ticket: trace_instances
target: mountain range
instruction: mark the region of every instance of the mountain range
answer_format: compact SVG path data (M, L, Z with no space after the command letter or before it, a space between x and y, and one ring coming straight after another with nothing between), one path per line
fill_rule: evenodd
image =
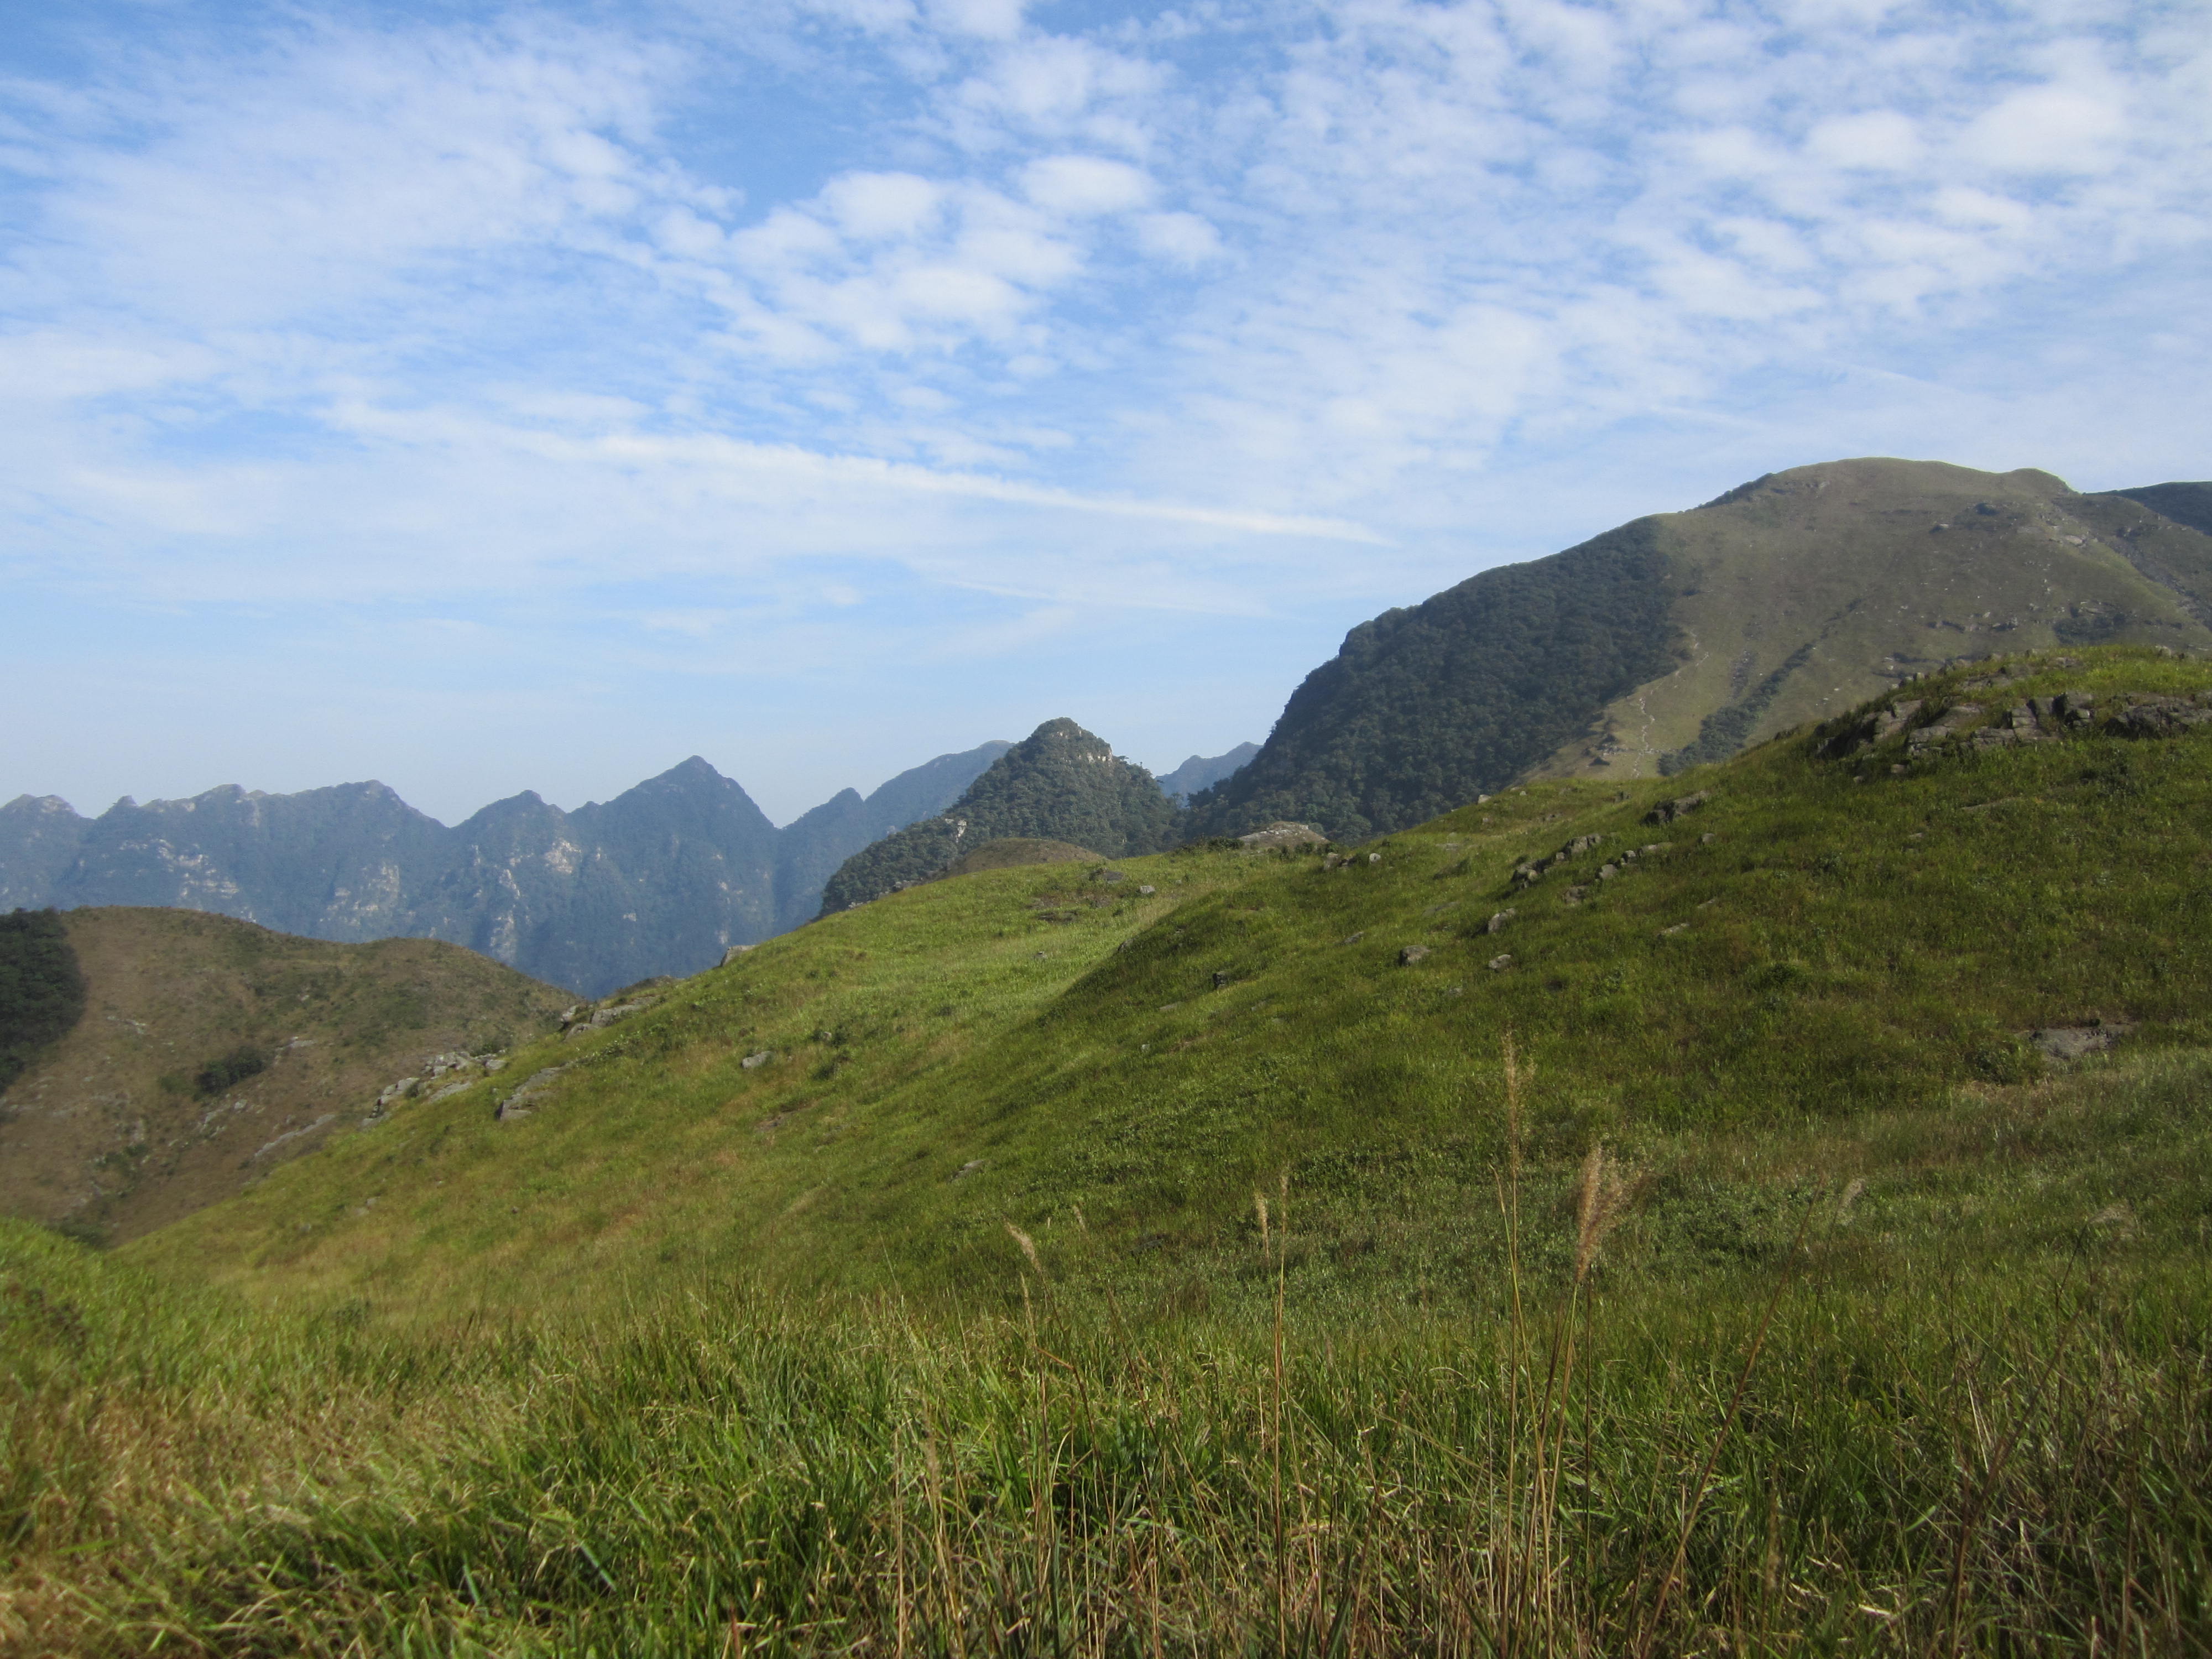
M0 907L159 906L218 912L295 935L341 942L412 936L459 943L538 979L592 997L647 976L694 972L814 915L823 882L851 853L915 820L943 810L1009 745L995 741L908 769L864 798L849 788L779 830L738 785L696 756L607 802L563 811L529 791L492 805L449 829L374 781L279 795L224 787L183 801L121 802L88 820L56 798L20 797L0 808Z
M276 796L225 787L185 801L123 802L91 821L51 796L0 806L0 906L164 905L220 911L290 933L339 941L407 934L460 942L544 981L594 995L649 975L696 972L727 951L939 873L982 841L1009 836L1060 842L1114 857L1290 819L1346 842L1419 823L1523 777L1648 779L1708 763L1949 662L2006 650L2112 642L2212 649L2212 484L2173 483L2088 495L2033 469L1996 474L1940 464L1869 459L1808 466L1755 479L1692 511L1649 515L1549 557L1486 570L1427 600L1364 622L1295 691L1265 743L1190 761L1156 781L1072 720L1048 722L1022 745L990 743L906 771L866 798L849 789L778 830L738 787L697 757L608 802L565 812L525 792L448 830L373 782Z

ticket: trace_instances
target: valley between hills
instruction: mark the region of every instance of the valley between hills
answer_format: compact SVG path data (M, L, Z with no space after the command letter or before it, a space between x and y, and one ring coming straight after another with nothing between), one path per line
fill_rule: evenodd
M1785 472L1364 623L1297 690L1265 745L1211 786L1170 791L1070 719L995 749L944 801L843 854L806 924L580 1000L448 943L309 941L212 915L90 908L18 923L1 1139L15 1219L0 1224L0 1648L37 1653L2183 1653L2212 1640L2212 628L2206 485L2078 496L2048 475L1861 460ZM134 1110L142 1184L103 1189L105 1251L45 1224L24 1171L76 1169ZM296 1157L253 1152L325 1098L352 1103ZM72 1077L98 1078L113 1121L52 1110ZM242 1130L186 1146L218 1105Z

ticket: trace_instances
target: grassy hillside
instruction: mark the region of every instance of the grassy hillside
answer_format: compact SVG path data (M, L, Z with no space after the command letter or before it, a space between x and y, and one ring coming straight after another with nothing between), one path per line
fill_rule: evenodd
M2212 665L2125 648L1959 671L1685 777L1623 790L1579 780L1530 786L1366 848L1005 867L923 885L776 939L617 1024L539 1045L469 1093L411 1109L106 1258L0 1223L0 1648L75 1654L1866 1654L2186 1653L2212 1645L2212 1075L2204 904L2212 848Z
M2212 947L2203 923L2212 849L2212 727L2146 738L2058 724L2049 740L1953 753L1893 737L1875 759L1822 759L1823 734L1771 744L1724 767L1623 792L1584 781L1534 785L1339 859L1197 848L1091 871L1066 865L994 871L909 890L763 946L615 1031L519 1057L509 1079L565 1064L527 1121L494 1120L505 1079L380 1127L136 1247L144 1260L272 1297L356 1297L409 1314L594 1297L612 1272L641 1285L744 1266L790 1282L921 1291L1013 1282L1009 1221L1032 1235L1052 1272L1146 1296L1216 1298L1241 1281L1216 1267L1249 1254L1252 1191L1288 1176L1303 1213L1302 1293L1365 1309L1460 1293L1498 1248L1495 1218L1475 1203L1499 1157L1506 1034L1535 1070L1524 1109L1527 1158L1560 1187L1594 1145L1638 1170L1638 1200L1616 1247L1653 1269L1778 1249L1777 1179L1809 1179L1842 1145L1885 1205L1893 1182L1874 1152L2085 1061L2087 1048L2150 1059L2205 1044ZM2096 653L1966 693L1967 671L1911 686L1923 720L1971 695L1991 720L2028 697L2069 690L2112 716L2130 698L2212 690L2201 663L2123 650ZM2138 1225L2193 1226L2179 1198L2136 1205ZM2000 1209L2009 1174L1995 1166L1960 1177ZM1523 884L1515 869L1594 836L1603 838ZM1653 806L1692 791L1709 799L1664 825L1646 822ZM2148 1149L2133 1178L2158 1186L2172 1169ZM1924 1190L1908 1170L1893 1176L1896 1202Z
M295 939L225 917L195 911L107 907L64 912L57 921L82 972L84 1014L0 1094L0 1213L64 1224L88 1237L131 1238L248 1187L288 1160L356 1129L385 1086L447 1052L489 1053L546 1031L568 997L460 947L421 939L344 945Z

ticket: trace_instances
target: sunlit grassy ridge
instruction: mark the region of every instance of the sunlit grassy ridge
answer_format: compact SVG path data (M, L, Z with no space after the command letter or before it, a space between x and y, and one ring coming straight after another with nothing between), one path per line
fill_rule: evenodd
M1243 1249L1252 1188L1287 1172L1315 1221L1312 1273L1352 1298L1419 1297L1496 1252L1495 1226L1477 1213L1502 1141L1498 1054L1509 1028L1534 1062L1529 1157L1559 1176L1597 1142L1645 1166L1650 1189L1638 1218L1656 1262L1676 1249L1733 1139L1812 1146L1847 1121L1954 1110L1958 1091L2032 1083L2044 1060L2023 1034L2040 1027L2126 1021L2128 1052L2205 1042L2212 732L2152 741L2097 736L1891 767L1818 759L1802 736L1639 792L1572 782L1520 789L1328 863L1206 848L1116 865L1117 882L1070 865L994 871L896 895L767 945L605 1034L520 1055L500 1088L544 1065L577 1060L538 1115L498 1124L482 1091L384 1125L144 1245L146 1259L275 1295L362 1296L389 1312L583 1297L713 1268L762 1269L785 1281L935 1292L1012 1283L1012 1220L1076 1273L1170 1294L1212 1294L1206 1255ZM2008 684L2002 703L2051 691L2189 693L2212 682L2200 664L2120 651ZM1513 869L1591 834L1603 840L1523 890ZM1652 804L1702 788L1708 802L1666 826L1643 822ZM1914 689L1940 705L1949 681Z

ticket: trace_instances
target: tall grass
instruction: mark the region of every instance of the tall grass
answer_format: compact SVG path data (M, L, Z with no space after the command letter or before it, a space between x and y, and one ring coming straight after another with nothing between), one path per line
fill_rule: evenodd
M1688 1294L1534 1285L1522 1322L1401 1321L1370 1331L1300 1319L1282 1268L1279 1188L1269 1231L1279 1310L1263 1322L1141 1320L1060 1287L1018 1314L927 1315L890 1300L793 1302L737 1284L630 1309L617 1329L513 1328L389 1336L342 1321L243 1316L216 1297L190 1303L57 1241L7 1233L0 1532L10 1553L0 1642L21 1653L1054 1653L2174 1652L2212 1642L2212 1414L2203 1276L2176 1267L2067 1267L1911 1279L1882 1289L1830 1271L1838 1246L1811 1230L1794 1264Z

